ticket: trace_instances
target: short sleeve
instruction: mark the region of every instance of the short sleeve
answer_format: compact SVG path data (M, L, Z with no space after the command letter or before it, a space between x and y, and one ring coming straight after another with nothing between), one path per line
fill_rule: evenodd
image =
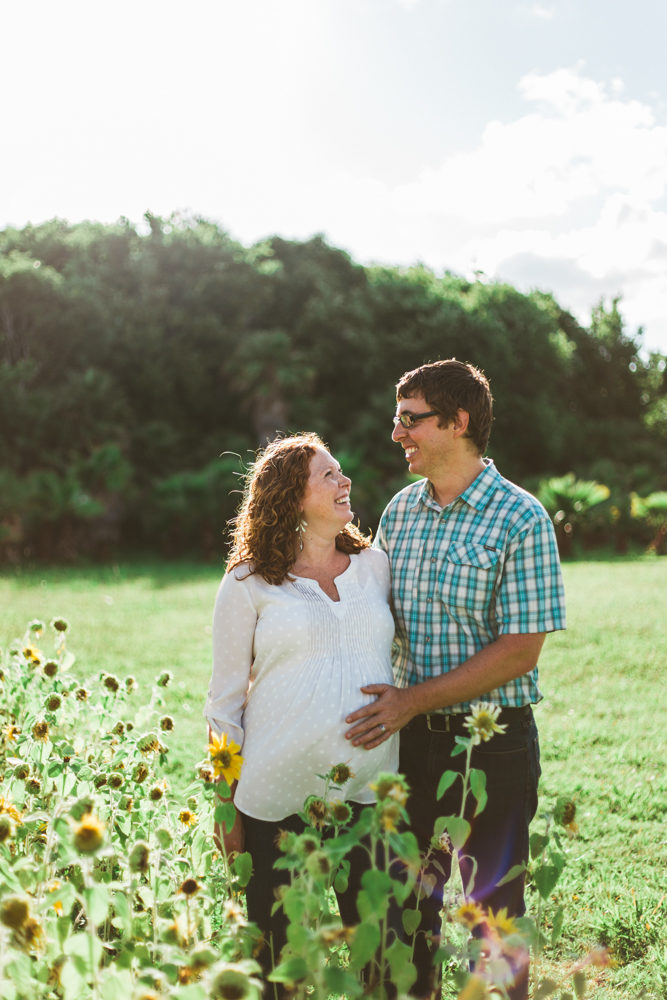
M557 545L553 526L550 520L544 516L510 542L496 599L496 612L499 634L518 634L556 631L566 628L565 597Z
M247 695L253 658L253 651L257 614L244 579L238 579L234 571L225 575L218 591L214 609L212 634L213 642L213 668L204 715L216 735L224 733L242 747L244 739L242 723L244 706Z
M378 549L388 554L388 544L386 534L386 529L388 508L386 508L382 515L372 546L374 549Z

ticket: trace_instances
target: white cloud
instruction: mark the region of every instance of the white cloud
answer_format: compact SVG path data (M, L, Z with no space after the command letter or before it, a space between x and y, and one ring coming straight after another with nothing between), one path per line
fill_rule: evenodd
M623 294L623 308L632 324L647 324L649 344L667 346L667 142L667 127L657 122L653 111L647 104L621 97L622 83L614 80L610 88L585 76L579 68L524 76L518 85L522 94L536 108L513 122L489 122L476 149L451 155L436 169L424 170L414 181L391 189L376 181L338 178L336 203L339 208L344 199L363 215L366 225L387 233L387 252L376 255L387 260L395 244L420 246L415 255L435 266L446 266L470 272L478 268L529 287L551 288L563 303L585 320L599 295Z
M550 20L554 18L556 12L554 7L546 7L538 3L530 5L521 5L515 9L515 15L528 19L535 20Z

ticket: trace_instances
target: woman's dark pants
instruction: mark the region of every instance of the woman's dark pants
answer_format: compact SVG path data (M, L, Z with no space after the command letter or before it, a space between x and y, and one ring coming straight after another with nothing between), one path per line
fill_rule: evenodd
M540 773L538 735L532 711L529 706L526 711L518 709L505 710L497 721L507 724L507 730L474 748L470 765L485 772L488 801L482 813L474 819L475 801L469 796L466 816L473 828L463 851L476 859L478 867L470 897L495 913L505 907L510 918L525 914L523 875L502 886L496 885L513 866L527 862L529 853L529 825L537 810L537 787ZM399 771L407 777L411 790L407 805L411 826L422 852L429 847L437 817L460 814L462 782L458 779L439 801L435 799L439 781L445 770L464 771L466 754L451 757L456 735L468 735L461 716L428 716L422 715L414 718L401 732ZM417 997L428 997L439 988L441 969L433 966L433 952L437 946L429 937L439 938L444 889L451 870L451 858L439 853L436 858L446 875L433 868L429 872L437 882L432 896L421 901L422 918L415 947L418 978L410 993ZM528 994L528 968L525 959L515 971L516 981L508 993L512 1000L523 1000ZM463 884L471 877L471 863L462 859ZM449 725L450 731L432 731Z
M281 886L290 884L290 871L273 868L275 860L284 856L274 842L280 830L286 830L301 834L306 828L306 824L295 814L276 822L259 820L242 814L245 831L245 849L252 857L253 873L246 890L248 919L256 924L262 932L267 943L258 956L265 976L271 971L272 963L278 964L281 950L287 941L287 929L289 922L281 906L273 915L271 911L277 897L277 891ZM361 877L370 866L370 857L367 850L360 846L353 849L347 857L351 865L347 890L342 893L336 892L341 919L344 926L353 926L359 923L356 901L361 887ZM389 923L397 933L401 927L400 912L395 908L390 910ZM358 819L364 805L350 802L355 823ZM383 859L378 857L378 866L383 866ZM280 987L277 994L282 995L283 991Z

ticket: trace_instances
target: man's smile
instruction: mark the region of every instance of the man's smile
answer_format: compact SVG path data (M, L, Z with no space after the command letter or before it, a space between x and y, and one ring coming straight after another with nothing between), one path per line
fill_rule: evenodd
M404 449L406 459L409 459L415 455L418 450L418 446L409 446Z

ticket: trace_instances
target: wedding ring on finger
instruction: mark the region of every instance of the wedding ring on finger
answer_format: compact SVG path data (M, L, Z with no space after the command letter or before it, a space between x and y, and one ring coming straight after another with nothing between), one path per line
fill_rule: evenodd
M386 728L384 724L380 723L379 726L379 728L382 734L383 734L386 732Z

